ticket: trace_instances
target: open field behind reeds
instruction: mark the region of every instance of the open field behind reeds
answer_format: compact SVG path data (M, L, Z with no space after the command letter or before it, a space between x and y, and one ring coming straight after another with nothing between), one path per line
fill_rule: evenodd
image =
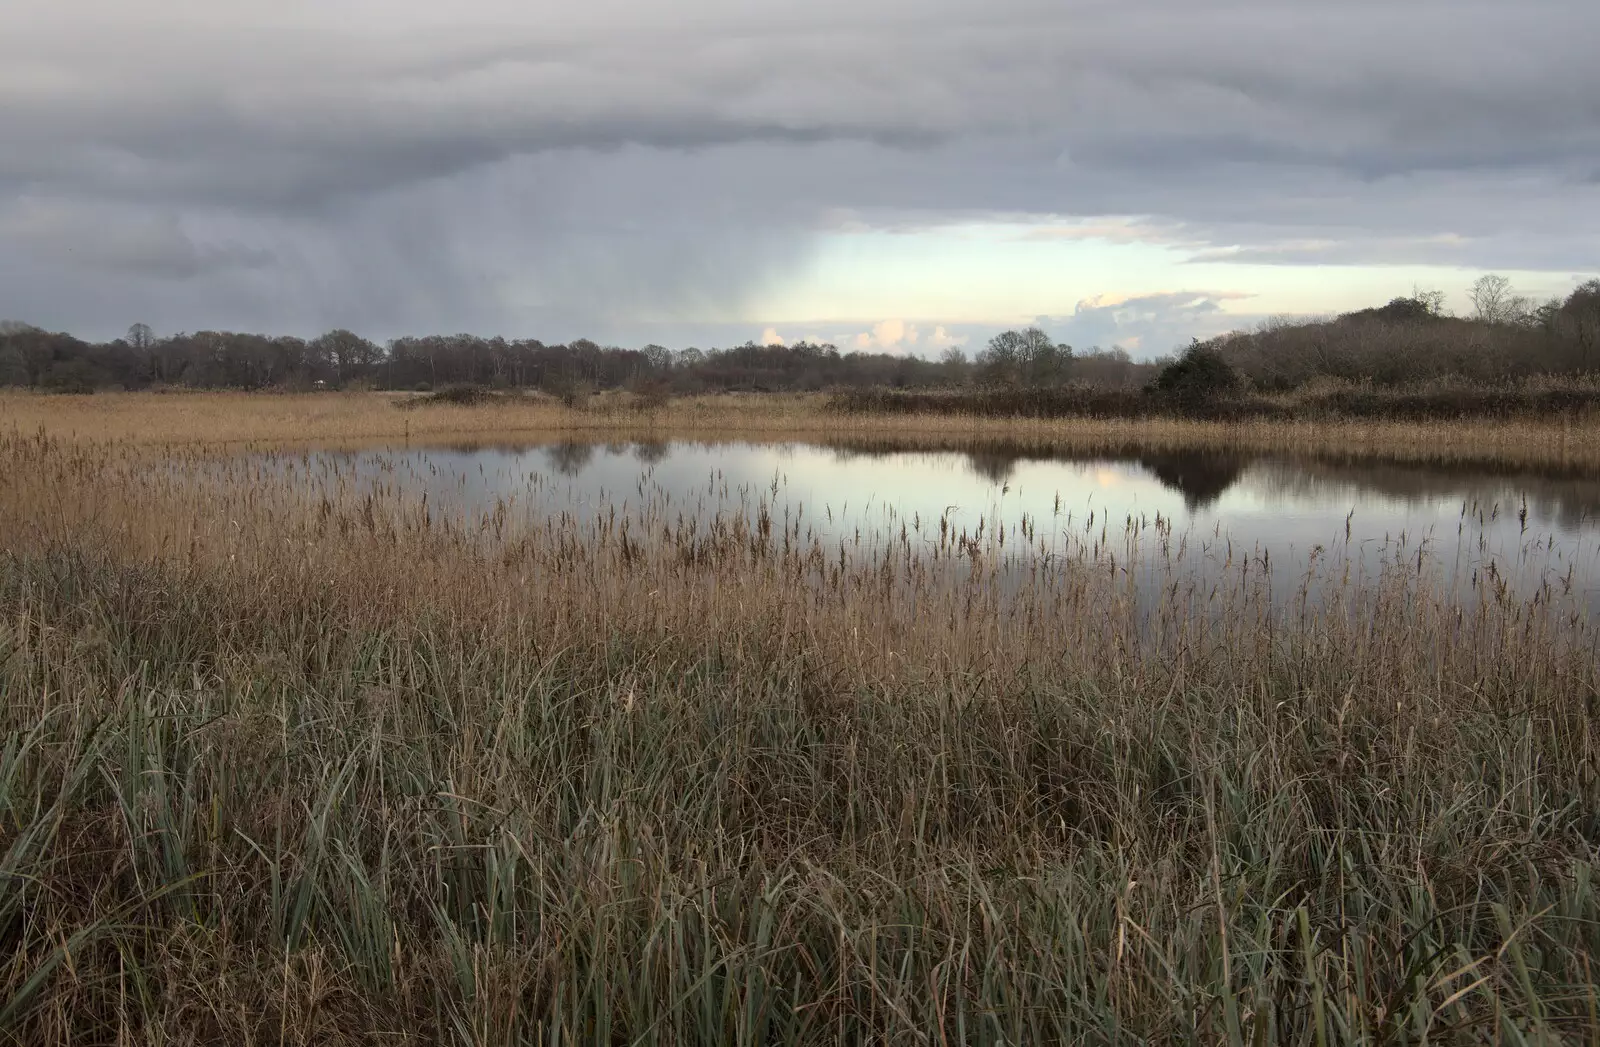
M1595 631L1557 592L1483 576L1467 586L1408 554L1376 574L1352 570L1335 537L1304 598L1278 613L1263 598L1270 565L1242 557L1221 585L1194 586L1172 570L1161 528L1109 526L1045 567L1007 572L997 534L885 541L836 554L759 510L702 525L652 505L541 521L492 510L453 517L395 493L309 484L245 460L175 449L159 467L137 443L1 435L0 466L0 1038L17 1043L508 1043L1583 1042L1598 1035L1596 847L1600 840ZM1155 607L1132 598L1143 579L1159 583ZM165 400L205 412L225 397Z

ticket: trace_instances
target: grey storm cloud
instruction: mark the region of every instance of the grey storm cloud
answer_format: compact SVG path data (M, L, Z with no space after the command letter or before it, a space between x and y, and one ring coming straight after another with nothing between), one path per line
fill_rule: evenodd
M113 327L135 314L172 326L251 325L294 330L341 322L386 334L410 327L503 329L539 335L718 316L804 263L816 233L837 220L928 225L982 216L1139 215L1177 229L1200 256L1283 263L1402 261L1587 270L1600 242L1600 7L1589 0L1350 2L1286 0L959 3L943 0L758 5L730 0L422 3L417 0L152 0L13 0L0 6L0 312L76 328Z
M6 209L0 232L12 243L34 251L43 259L81 268L182 279L226 269L270 264L269 252L231 244L196 242L175 214L147 209L129 210L94 202L23 198Z

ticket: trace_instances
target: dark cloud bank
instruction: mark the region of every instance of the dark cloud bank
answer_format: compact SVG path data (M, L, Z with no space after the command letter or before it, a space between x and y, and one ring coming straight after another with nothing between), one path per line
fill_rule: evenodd
M371 2L16 0L0 7L0 314L90 334L113 334L137 317L166 330L212 326L310 332L344 324L378 335L453 329L563 338L583 333L632 341L712 338L745 301L804 266L817 232L840 220L913 226L970 218L1135 215L1172 230L1198 256L1271 263L1418 263L1591 272L1600 260L1600 6L1586 0L1354 2L1149 0L1141 3L811 3L763 13L748 4L687 0L683 5ZM1134 304L1073 306L1107 288L1063 287L1060 328L1080 344L1109 339ZM1164 338L1215 306L1180 295L1141 303Z

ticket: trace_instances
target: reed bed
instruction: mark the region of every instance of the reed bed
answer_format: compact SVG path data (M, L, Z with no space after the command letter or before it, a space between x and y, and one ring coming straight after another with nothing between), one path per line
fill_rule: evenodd
M775 517L760 492L729 492L730 512L688 513L649 493L578 516L509 505L456 510L289 455L222 458L198 448L153 463L146 446L0 434L0 1024L12 1043L527 1043L1562 1042L1600 1037L1597 738L1596 632L1557 580L1459 572L1403 545L1373 567L1334 537L1283 602L1262 551L1215 548L1218 574L1191 571L1182 534L1165 520L987 520L980 531L927 520L857 541L824 541L804 519Z
M1359 419L1201 421L1178 418L1061 418L985 417L937 412L843 413L830 409L824 394L729 394L676 398L661 405L617 392L594 397L582 408L570 408L553 398L530 394L471 405L416 402L409 394L375 393L276 394L209 392L56 396L0 391L0 431L31 435L44 432L64 440L144 445L158 451L201 444L231 448L370 447L405 441L501 441L567 435L596 439L735 438L883 441L939 447L995 440L1061 449L1135 445L1148 448L1227 448L1256 451L1384 455L1400 460L1441 460L1600 467L1600 421L1587 417L1403 421Z

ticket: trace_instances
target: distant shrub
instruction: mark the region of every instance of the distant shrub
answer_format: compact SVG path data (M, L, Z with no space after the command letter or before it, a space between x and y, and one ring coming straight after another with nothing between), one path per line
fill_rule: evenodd
M437 391L424 393L397 401L397 406L408 408L429 405L478 406L504 397L480 386L467 384L468 385L451 385Z
M561 401L569 409L582 410L588 406L592 391L588 383L581 381L574 381L564 385L558 394Z
M1221 397L1234 397L1242 391L1242 384L1239 374L1214 347L1195 342L1176 360L1159 373L1152 385L1153 392L1187 405L1197 405Z
M1139 417L1161 412L1161 404L1138 390L1079 386L1051 388L991 387L945 391L906 391L886 389L847 390L836 393L828 402L830 409L844 413L948 414L1003 418L1045 418L1068 417L1110 418Z
M465 406L475 406L486 402L494 398L494 394L481 386L463 384L448 386L426 397L429 402Z
M633 407L641 413L653 412L666 406L672 398L672 392L668 383L662 380L644 380L632 384L630 391L633 395Z

